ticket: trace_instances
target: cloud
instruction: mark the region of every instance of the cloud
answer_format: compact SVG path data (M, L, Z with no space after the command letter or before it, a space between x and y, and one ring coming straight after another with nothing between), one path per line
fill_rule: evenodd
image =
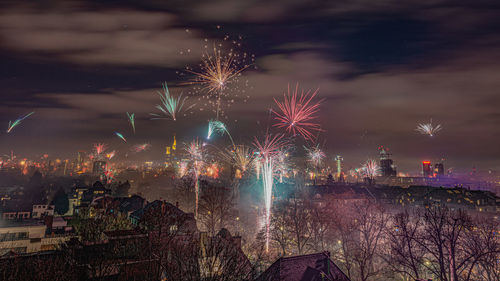
M1 47L12 50L73 63L88 65L96 64L131 65L137 66L146 65L166 67L181 67L187 62L199 57L203 43L202 38L197 37L196 32L188 32L183 28L175 26L176 16L163 12L151 12L127 10L87 11L72 10L68 11L53 11L43 14L21 10L14 10L0 15L0 36L2 40ZM181 54L189 49L189 53Z

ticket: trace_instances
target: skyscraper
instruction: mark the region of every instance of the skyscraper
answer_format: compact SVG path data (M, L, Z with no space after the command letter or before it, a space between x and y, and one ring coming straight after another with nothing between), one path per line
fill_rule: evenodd
M426 177L432 177L433 173L432 170L432 166L430 161L423 161L422 164L423 165L422 168L423 176Z
M444 164L442 163L436 163L434 167L434 171L436 176L443 176L444 174Z
M335 159L335 164L336 168L335 179L339 181L341 181L342 172L343 166L343 157L339 155L337 155Z
M388 149L381 146L379 147L380 153L380 164L381 172L382 176L387 177L396 176L396 170L393 161L390 157L391 155L388 151Z

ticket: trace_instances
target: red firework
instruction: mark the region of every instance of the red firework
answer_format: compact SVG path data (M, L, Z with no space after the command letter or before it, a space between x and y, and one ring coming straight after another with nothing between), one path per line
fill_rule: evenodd
M264 140L261 142L256 138L255 137L254 144L261 157L266 158L273 156L278 153L281 148L288 143L287 142L287 141L283 139L283 135L277 135L273 136L269 134L266 134Z
M284 94L284 100L281 102L275 99L274 99L281 112L271 111L276 115L274 119L278 122L273 126L281 128L285 128L288 133L292 133L293 135L300 134L307 140L313 141L313 133L310 131L322 131L319 124L313 121L317 118L316 113L318 113L320 104L321 104L322 100L313 103L312 100L317 94L319 89L318 89L311 93L311 89L306 93L302 90L299 96L298 82L295 89L292 94L288 85L288 94Z

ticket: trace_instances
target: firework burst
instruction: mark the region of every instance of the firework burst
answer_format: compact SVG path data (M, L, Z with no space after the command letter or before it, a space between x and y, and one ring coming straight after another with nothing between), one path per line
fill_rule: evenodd
M136 131L135 128L135 113L128 114L130 113L126 112L128 118L133 130L134 135Z
M377 162L377 161L370 159L369 158L363 165L361 169L361 172L363 176L370 179L374 179L375 177L379 176L381 171L380 167Z
M234 148L235 146L234 142L232 138L232 137L227 129L226 125L222 122L217 120L210 120L208 126L207 140L208 138L209 140L214 133L222 135L225 133L227 134L231 141L233 145Z
M33 114L35 113L33 112L31 112L26 115L21 117L20 117L14 121L9 121L9 123L8 128L6 132L9 133L24 120Z
M188 161L184 161L184 160L179 163L179 166L177 170L178 176L180 178L184 177L187 173L188 169Z
M289 133L294 135L299 134L307 140L312 141L313 139L313 131L322 131L319 124L313 121L317 118L316 114L319 112L319 107L322 101L314 102L312 100L317 94L319 90L304 92L302 90L299 96L299 85L298 82L292 93L289 85L288 87L288 94L284 94L284 98L282 102L274 99L280 111L272 111L275 115L276 124L274 124L275 127L284 128Z
M160 98L161 104L156 105L156 108L160 110L162 114L158 114L152 113L149 115L155 116L151 119L160 119L167 118L176 121L178 116L183 110L187 97L182 97L181 93L177 98L170 94L166 81L163 85L163 92L158 92ZM195 106L195 103L185 108L185 112L189 110ZM167 116L162 118L162 115Z
M107 149L107 145L103 143L96 143L95 145L94 143L94 148L96 155L100 155Z
M215 108L216 115L218 120L219 115L224 115L223 107L228 107L234 102L234 98L240 97L236 92L244 93L246 90L239 89L241 73L254 63L254 56L243 52L239 52L242 38L234 39L226 34L223 41L213 43L212 47L205 43L202 53L201 62L196 70L191 67L186 67L185 71L190 75L194 75L187 84L196 85L192 88L208 101L209 104ZM242 100L246 101L247 96ZM204 42L208 42L207 38ZM231 87L231 91L227 90ZM245 84L249 83L246 80ZM223 100L224 97L224 104L222 104Z
M137 153L142 152L147 150L152 146L148 143L143 143L145 144L139 144L135 145L130 149L133 151Z
M193 172L195 181L195 217L198 213L199 191L199 177L203 168L204 164L204 150L203 145L197 138L187 145L186 150L189 156L192 167Z
M319 167L322 165L323 161L326 156L324 152L320 149L319 145L315 145L317 146L308 147L304 147L305 151L306 149L307 157L307 161L313 165L315 167Z
M221 160L231 165L237 169L240 170L241 174L245 174L245 173L251 166L254 160L253 154L250 147L243 145L239 145L229 148L228 148L221 152Z
M417 131L422 134L431 136L432 137L438 132L442 130L442 126L439 124L436 126L435 127L432 123L432 119L431 118L430 123L422 123L417 126L416 131Z

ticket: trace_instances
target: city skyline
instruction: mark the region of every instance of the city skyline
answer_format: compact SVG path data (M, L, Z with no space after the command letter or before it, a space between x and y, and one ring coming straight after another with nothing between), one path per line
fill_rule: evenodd
M191 86L185 84L193 76L177 74L187 66L200 64L200 50L206 37L210 42L221 40L227 35L241 39L241 50L255 56L254 67L248 69L240 76L249 83L242 88L249 97L247 101L236 101L227 113L226 125L236 141L250 145L255 135L261 135L270 127L269 108L278 109L272 98L281 98L288 86L299 83L301 88L314 90L319 88L318 98L325 100L320 107L318 122L324 131L319 134L318 142L332 161L336 155L343 155L346 165L358 166L369 158L378 159L378 145L390 147L398 171L415 172L420 170L422 161L446 158L445 168L454 167L460 171L498 169L500 153L498 123L499 85L496 79L498 51L498 7L493 4L455 4L445 1L432 5L415 3L396 5L391 0L374 5L362 1L348 7L314 5L304 2L250 5L243 2L222 1L220 5L194 4L189 9L147 2L140 5L129 3L123 5L111 4L98 6L91 3L59 3L49 7L12 4L4 4L0 16L0 30L2 58L2 88L0 152L7 155L12 150L23 158L49 153L53 157L75 158L78 150L91 150L93 143L106 143L118 152L117 159L133 145L148 142L153 146L137 160L161 160L167 140L175 132L180 141L188 143L192 137L204 137L208 120L214 117L210 110L199 111L200 103L192 96L197 112L175 120L151 120L163 82L167 82L173 94L188 93ZM430 120L444 127L433 137L418 134L414 128ZM36 112L7 134L8 123L33 111ZM137 132L133 135L126 112L135 112ZM113 132L122 133L129 142L123 143ZM451 18L468 19L457 22Z

